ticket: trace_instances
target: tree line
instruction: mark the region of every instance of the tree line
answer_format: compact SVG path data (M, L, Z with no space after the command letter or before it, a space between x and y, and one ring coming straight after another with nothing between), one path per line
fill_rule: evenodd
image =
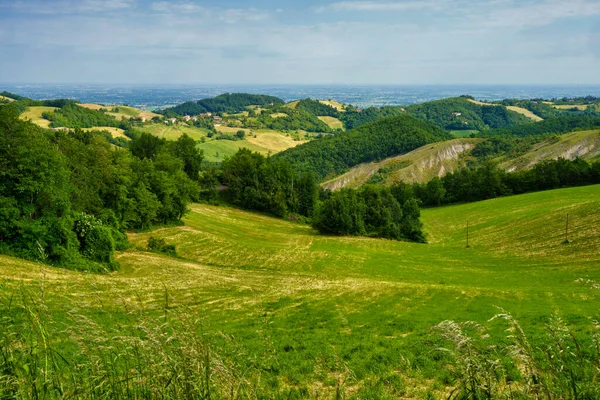
M568 187L595 184L600 183L600 160L590 164L584 160L577 158L573 160L560 158L556 160L546 160L536 164L533 168L509 173L497 167L496 163L489 161L484 162L480 165L464 168L456 172L448 174L441 178L435 178L424 184L401 184L414 194L424 206L434 206L462 202L472 202L504 196Z

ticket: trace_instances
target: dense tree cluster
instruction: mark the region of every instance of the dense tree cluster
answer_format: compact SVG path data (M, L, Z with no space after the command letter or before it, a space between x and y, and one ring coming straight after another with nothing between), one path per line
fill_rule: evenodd
M505 128L525 123L530 121L527 117L515 112L509 110L501 106L489 105L481 105L471 102L468 98L464 97L451 98L439 100L413 105L406 107L406 112L418 118L436 125L444 129L453 130L481 130L488 129Z
M339 119L343 122L346 129L350 130L371 122L388 117L396 116L404 114L406 113L402 108L389 106L379 107L370 107L360 111L352 106L348 106L345 113L341 114Z
M180 105L164 110L163 114L169 117L189 115L196 115L209 112L216 113L238 113L246 110L247 107L253 105L262 106L283 105L284 101L274 96L250 94L244 93L227 93L211 98L203 99L196 102L186 102Z
M280 153L275 156L289 162L295 170L305 172L312 172L319 180L331 174L340 173L346 169L364 162L369 162L408 152L426 144L449 139L450 134L437 127L407 115L403 115L384 119L367 124L353 130L306 143Z
M318 196L318 189L314 177L310 174L296 174L291 165L279 159L272 157L265 157L258 153L254 153L245 148L239 150L235 155L225 160L221 165L223 183L228 187L226 194L229 202L243 208L266 212L282 217L292 214L308 217L312 215Z
M302 109L294 109L287 107L280 107L269 110L264 110L261 114L257 116L257 121L260 127L281 131L303 130L309 132L317 132L324 133L331 132L331 128L317 117L316 115ZM274 113L285 114L285 116L272 117Z
M493 136L477 144L471 153L471 155L480 159L485 158L491 158L501 156L507 156L511 158L517 157L529 151L533 145L544 140L558 140L558 138L554 136L550 137L544 136L526 136L522 137L514 136Z
M339 118L341 113L338 110L331 106L323 103L317 100L313 100L308 98L299 101L296 106L296 109L304 110L316 116L328 116L332 117Z
M160 142L156 143L143 136L134 139L131 144L137 153L110 145L102 135L78 130L71 132L45 130L27 122L19 120L17 110L9 104L0 108L0 251L78 269L99 270L117 268L112 256L116 248L126 247L127 241L123 233L126 228L145 228L154 223L166 223L182 217L190 200L198 196L197 166L202 156L195 148L195 143L184 138L172 143Z
M436 178L425 184L413 184L411 187L414 193L424 205L435 206L449 203L478 201L502 196L574 186L594 184L600 183L600 160L592 164L580 159L570 160L562 159L548 160L538 163L531 169L508 173L500 169L492 162L485 162L478 166L464 168L441 178Z
M368 185L359 190L344 189L330 194L317 208L311 225L320 232L327 234L350 235L362 235L399 240L409 240L419 242L425 241L420 220L420 211L416 199L411 196L407 197L405 192L399 187L392 188Z

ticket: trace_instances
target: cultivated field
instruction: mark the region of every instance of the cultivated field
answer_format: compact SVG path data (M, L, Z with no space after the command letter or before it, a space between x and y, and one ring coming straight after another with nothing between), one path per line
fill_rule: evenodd
M445 320L474 321L487 327L481 341L490 354L510 343L508 325L501 320L487 321L503 308L518 320L534 349L549 343L545 325L558 315L580 340L578 345L587 352L599 310L600 291L592 285L600 280L600 185L551 191L422 211L429 244L416 244L365 238L320 236L308 227L230 208L194 204L183 225L129 236L136 248L117 255L122 267L118 273L94 275L47 267L0 255L0 301L1 317L0 344L20 336L13 332L32 332L31 341L15 342L12 351L31 346L33 353L23 352L23 360L39 360L39 364L26 366L38 379L63 379L58 373L45 376L41 370L65 370L72 382L87 376L96 380L88 388L114 396L117 389L146 387L154 388L151 393L185 397L185 382L201 384L196 394L212 390L212 398L414 398L447 398L457 383L457 367L451 353L439 349L448 345L432 327ZM177 245L178 259L143 251L151 235ZM517 391L526 385L518 369L507 365ZM571 217L570 244L563 244L565 213ZM65 384L62 394L55 392L53 397L73 397L73 387ZM465 227L469 220L470 248L465 248ZM127 378L110 376L114 369ZM84 380L77 390L88 390Z
M513 106L506 106L507 109L511 111L516 112L525 116L533 121L534 121L538 122L543 120L542 118L532 113L531 111L521 107ZM499 106L501 105L488 103L477 101L477 100L469 99L470 102L481 106Z
M318 119L319 119L327 124L330 128L335 129L344 129L344 125L338 118L325 116L319 116Z
M206 137L208 130L203 128L191 127L186 124L177 124L175 125L161 123L151 124L144 125L136 129L142 132L146 132L156 136L170 140L176 140L185 133L195 140L199 140L204 137Z

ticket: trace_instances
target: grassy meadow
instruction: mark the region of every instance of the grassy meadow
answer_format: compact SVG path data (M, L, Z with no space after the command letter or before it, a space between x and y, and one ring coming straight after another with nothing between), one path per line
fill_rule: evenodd
M185 133L193 139L196 140L200 140L208 134L208 130L203 128L191 127L186 124L175 124L154 123L141 126L137 128L139 131L148 133L169 140L176 140Z
M367 238L322 236L306 226L232 208L193 204L183 226L163 227L150 232L129 234L134 247L117 255L122 268L116 273L97 275L53 268L5 256L0 256L0 355L8 354L31 371L18 383L0 371L0 382L26 388L29 381L63 382L63 393L55 390L50 397L77 397L78 391L111 397L216 398L447 398L461 382L452 353L439 349L448 345L433 327L445 320L472 321L487 327L482 339L485 349L502 348L510 343L506 322L489 320L503 309L512 314L536 349L548 343L546 324L558 315L580 340L578 347L589 348L600 311L600 292L594 282L600 282L600 185L527 194L475 203L422 210L428 245ZM177 245L177 259L143 250L150 236ZM516 366L504 363L517 390L527 385ZM569 244L563 244L566 212L570 217ZM470 249L465 247L467 220L469 224ZM34 353L18 350L31 347Z
M20 119L29 120L33 123L44 128L50 128L51 121L43 118L42 115L43 113L52 112L58 109L55 107L35 106L30 107L24 112L20 115Z
M335 129L344 129L344 125L338 118L325 116L319 116L318 119L319 119L328 125L330 128Z

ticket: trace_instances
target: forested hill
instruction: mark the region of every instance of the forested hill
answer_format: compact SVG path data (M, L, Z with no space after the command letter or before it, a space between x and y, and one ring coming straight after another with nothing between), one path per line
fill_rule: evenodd
M450 98L413 105L406 107L406 112L415 117L436 125L444 129L453 130L480 130L502 128L510 127L530 122L528 118L518 113L508 110L506 107L497 105L482 105L469 101L470 97L464 97Z
M190 101L171 108L166 109L163 113L168 116L173 116L196 115L208 112L219 113L217 112L237 113L245 110L249 106L254 105L258 106L273 105L283 105L284 101L276 97L267 95L258 95L242 93L226 93L213 98L202 99L196 102Z
M338 174L351 167L364 162L379 160L395 155L405 153L429 143L450 139L451 135L447 132L431 124L422 121L408 115L387 118L366 124L347 132L325 137L319 140L306 143L278 154L275 156L291 163L297 171L313 173L320 180L331 174Z

